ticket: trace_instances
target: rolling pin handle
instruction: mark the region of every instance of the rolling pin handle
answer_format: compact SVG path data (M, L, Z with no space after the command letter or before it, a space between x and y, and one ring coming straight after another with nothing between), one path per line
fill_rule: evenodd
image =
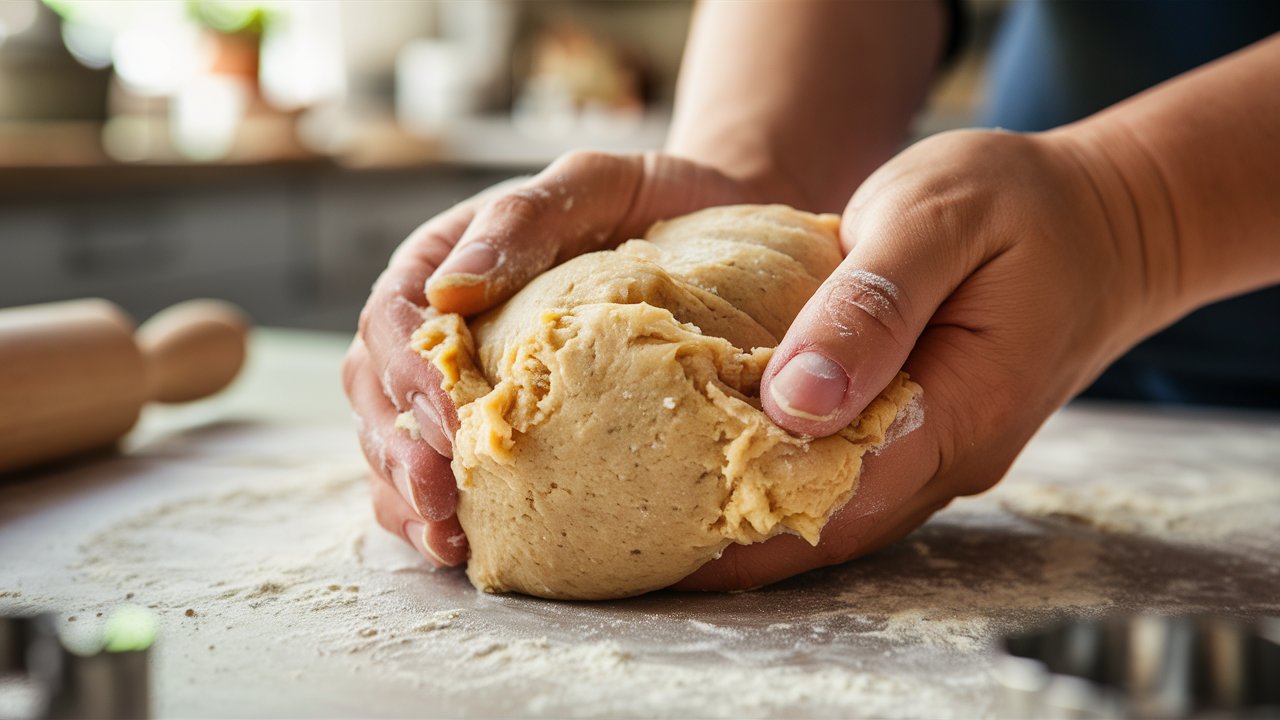
M158 313L138 329L136 340L145 360L147 395L148 400L167 403L185 402L205 397L224 389L235 377L245 361L247 335L249 324L247 316L232 304L221 301L205 299L180 303Z

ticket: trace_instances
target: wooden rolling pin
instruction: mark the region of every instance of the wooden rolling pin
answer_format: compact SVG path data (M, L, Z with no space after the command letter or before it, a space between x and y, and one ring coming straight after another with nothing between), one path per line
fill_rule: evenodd
M0 473L113 445L133 427L145 402L175 403L195 400L217 392L232 382L244 362L248 323L245 314L228 303L211 300L187 301L162 311L138 329L121 309L106 300L90 299L0 310Z

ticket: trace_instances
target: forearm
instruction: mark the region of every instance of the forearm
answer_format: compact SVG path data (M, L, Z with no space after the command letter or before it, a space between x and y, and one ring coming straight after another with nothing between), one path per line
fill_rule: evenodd
M1280 282L1280 34L1177 78L1057 133L1077 144L1099 174L1100 192L1122 238L1128 237L1141 265L1149 297L1147 333L1208 302Z
M854 190L868 174L899 150L941 58L947 19L944 5L936 0L846 2L838 0L795 0L788 2L702 2L696 9L682 69L668 151L711 165L748 182L769 187L776 199L810 210L840 212Z

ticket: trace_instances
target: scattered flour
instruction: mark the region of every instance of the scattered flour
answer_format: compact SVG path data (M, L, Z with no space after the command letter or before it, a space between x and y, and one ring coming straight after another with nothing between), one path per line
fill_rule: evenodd
M471 706L492 714L738 717L765 714L844 716L853 711L887 717L919 715L961 716L985 702L978 690L988 678L984 667L934 677L927 649L980 657L988 625L971 615L940 621L936 613L912 609L928 593L930 566L895 579L885 568L854 570L861 579L835 575L789 589L729 595L658 595L612 604L574 604L477 594L459 572L428 573L406 548L372 525L359 473L285 473L273 484L236 487L157 504L89 538L73 571L102 589L103 608L125 600L150 607L161 619L163 671L235 676L243 668L273 668L278 683L324 695L316 683L337 693L345 681L433 698L433 714L459 714ZM985 589L952 597L968 607L990 592ZM174 711L189 699L177 692L166 699Z
M1130 608L1280 613L1280 536L1273 519L1280 510L1280 449L1241 448L1234 458L1190 445L1185 434L1124 428L1094 435L1085 414L1077 424L1051 424L1000 488L984 497L960 500L909 538L873 556L755 592L732 594L657 594L611 603L565 603L477 594L459 571L428 572L411 551L374 525L358 459L262 470L249 481L225 471L216 485L187 485L86 536L74 564L39 581L0 586L0 610L56 608L86 627L121 603L150 607L162 625L157 651L158 715L228 715L249 706L268 714L408 714L437 716L988 717L996 697L989 646L997 636L1065 615L1084 616Z
M985 619L956 620L943 617L930 617L923 612L914 610L888 615L883 629L867 632L865 636L894 640L911 637L930 645L958 651L969 652L983 649L990 639L989 622Z
M1199 477L1171 473L1156 487L1136 481L1116 482L1113 478L1079 479L1066 483L1024 484L1002 488L998 495L1003 506L1014 513L1056 519L1088 526L1107 532L1162 537L1176 536L1185 539L1210 539L1231 534L1239 525L1240 514L1261 503L1268 504L1280 501L1280 482L1254 476L1231 477L1231 473L1221 473L1208 484Z
M1234 550L1259 555L1271 554L1280 543L1280 526L1274 522L1280 495L1280 425L1259 424L1228 425L1179 421L1177 417L1152 417L1141 423L1126 422L1124 416L1113 417L1100 410L1114 428L1104 430L1098 421L1086 422L1082 413L1057 417L1058 432L1045 432L1028 447L1013 474L1022 466L1036 468L1030 482L1002 482L989 496L1007 512L1038 521L1072 525L1103 533L1161 542L1229 545Z

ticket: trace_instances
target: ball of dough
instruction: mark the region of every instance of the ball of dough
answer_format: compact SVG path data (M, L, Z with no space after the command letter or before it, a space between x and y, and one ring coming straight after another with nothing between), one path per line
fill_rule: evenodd
M777 205L712 208L653 226L645 237L613 250L582 255L544 273L500 307L472 321L428 310L413 346L440 369L459 415L452 465L459 487L458 516L471 544L467 575L479 589L567 599L598 599L630 596L669 586L716 557L730 543L755 543L787 531L816 544L826 519L854 493L863 453L882 443L890 423L920 390L901 373L857 420L837 435L823 439L795 438L772 423L760 409L759 382L773 349L809 297L840 262L836 216L808 214Z

